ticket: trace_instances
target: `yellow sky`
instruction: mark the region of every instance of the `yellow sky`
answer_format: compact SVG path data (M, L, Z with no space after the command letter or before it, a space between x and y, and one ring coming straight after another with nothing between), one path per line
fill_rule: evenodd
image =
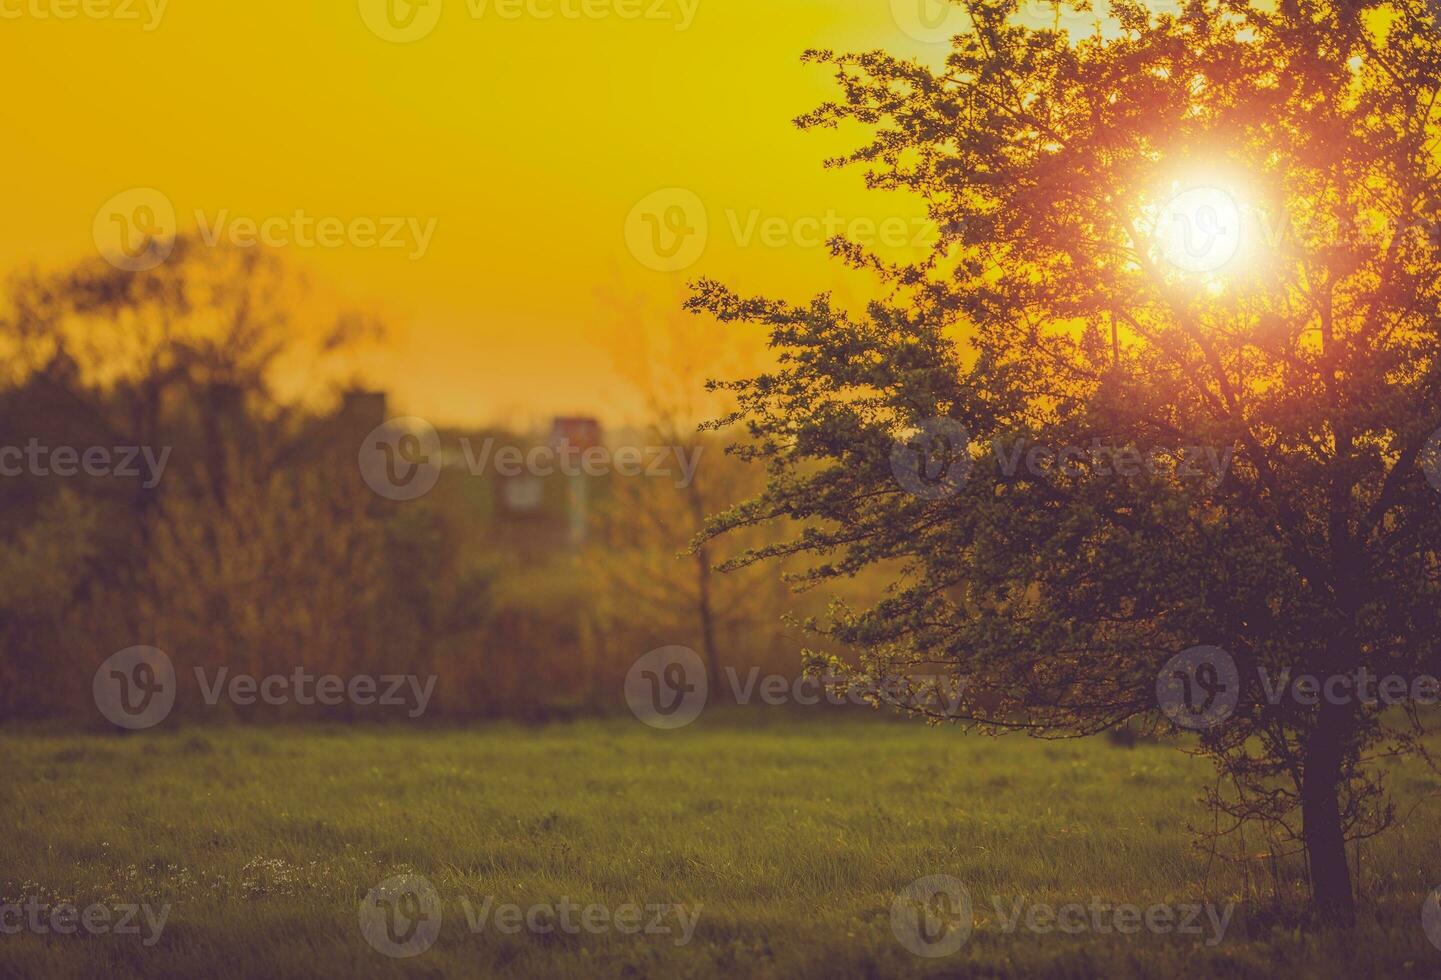
M825 69L799 64L806 47L881 48L938 59L945 46L923 42L928 0L475 0L433 0L417 9L402 0L0 0L0 63L7 95L0 103L8 188L0 270L37 261L46 267L94 253L98 212L133 188L155 188L173 206L180 228L293 217L344 224L343 242L324 246L291 223L273 222L270 240L352 302L385 314L395 335L366 368L399 408L444 423L504 418L525 423L558 412L593 412L618 421L634 405L601 346L596 290L609 288L668 304L688 277L714 275L742 288L798 298L842 284L848 275L827 257L817 232L827 219L887 237L915 227L916 203L864 191L859 171L823 171L823 158L855 143L857 133L800 133L790 120L833 92ZM698 201L708 221L704 250L674 271L653 251L643 260L645 234L700 233L683 219ZM408 218L400 248L378 248L356 219L376 219L379 239L389 218ZM405 44L378 35L423 32Z

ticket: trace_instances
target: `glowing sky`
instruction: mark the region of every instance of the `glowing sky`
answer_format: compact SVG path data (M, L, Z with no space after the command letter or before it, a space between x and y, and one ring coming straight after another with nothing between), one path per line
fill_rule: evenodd
M712 274L742 288L800 299L846 280L819 241L827 222L870 221L893 233L920 212L915 202L864 190L859 171L823 171L822 159L856 143L859 133L800 133L790 120L833 92L826 69L799 64L806 47L883 48L938 61L946 46L921 40L942 9L930 0L432 0L424 7L359 0L0 0L0 130L6 134L7 193L0 270L38 262L45 268L93 253L98 210L130 188L156 188L173 204L182 230L206 222L304 217L363 226L339 245L297 245L293 224L272 224L286 252L349 301L384 314L394 329L390 343L362 365L399 408L443 422L540 419L556 411L627 415L635 404L599 339L597 289L621 290L664 306L690 277ZM682 270L658 271L637 260L626 233L684 216L670 196L653 199L653 218L631 214L636 203L668 187L690 193L709 219L704 251ZM375 248L363 225L394 217L431 230L422 253L411 231L405 248ZM386 22L425 34L406 44L385 40Z

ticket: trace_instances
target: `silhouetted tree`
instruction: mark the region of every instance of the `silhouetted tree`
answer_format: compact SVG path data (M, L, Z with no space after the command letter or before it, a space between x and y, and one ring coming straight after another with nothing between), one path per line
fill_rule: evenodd
M1431 231L1441 200L1436 152L1441 29L1425 3L1190 1L1176 18L1115 0L1111 27L1085 39L1016 25L1014 1L966 2L972 23L937 69L882 53L806 55L832 68L843 96L798 120L803 127L862 126L872 138L835 165L861 165L871 187L920 194L945 238L920 262L891 264L847 241L832 244L839 258L879 275L891 297L858 315L820 297L805 305L739 296L713 281L697 284L692 309L768 325L780 368L728 386L753 439L737 451L768 466L768 489L710 522L706 537L778 519L798 522L795 536L739 560L808 554L814 586L890 561L902 570L889 595L814 625L823 636L867 649L866 671L885 675L939 663L970 680L968 719L990 730L1023 730L1045 737L1092 733L1156 711L1158 671L1180 650L1211 643L1233 655L1242 688L1235 714L1199 734L1221 777L1209 800L1238 826L1255 818L1304 845L1316 911L1330 925L1355 918L1345 841L1378 832L1392 817L1370 759L1420 750L1421 714L1339 699L1266 698L1259 672L1418 677L1437 670L1441 501L1426 479L1441 418L1440 254ZM1097 446L1156 451L1173 462L1193 446L1235 453L1221 480L1188 477L1184 463L1121 477ZM927 472L951 474L919 495L904 490L891 463L897 440L960 425L970 438L931 444ZM1089 449L1063 466L1009 466L1017 440ZM1228 233L1239 252L1225 266L1210 268L1210 247ZM1173 195L1191 189L1202 195L1176 213Z

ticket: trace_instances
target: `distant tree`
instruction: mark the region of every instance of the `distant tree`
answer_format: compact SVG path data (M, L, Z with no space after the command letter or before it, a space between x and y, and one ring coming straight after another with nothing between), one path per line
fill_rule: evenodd
M372 321L348 312L309 322L305 281L272 251L213 247L182 237L162 265L140 272L121 270L96 257L52 272L31 271L11 277L0 312L0 446L141 447L166 456L165 478L152 483L106 475L60 479L42 473L7 473L0 483L0 553L0 716L85 710L90 699L86 669L116 649L142 642L162 643L181 664L222 662L235 669L396 665L402 635L412 662L428 657L432 622L427 605L449 595L441 548L411 554L415 527L401 528L361 484L355 457L361 436L320 419L307 402L331 359L379 332ZM417 583L438 580L447 584L417 598ZM300 397L277 393L286 383L301 390Z
M1441 83L1441 30L1427 3L1198 0L1173 17L1115 0L1111 28L1082 39L1017 25L1014 1L965 2L971 23L937 69L882 53L806 55L832 68L844 96L799 119L801 127L859 126L873 136L836 165L861 165L871 187L917 193L946 236L922 262L894 265L845 240L832 243L837 257L876 274L893 292L859 316L821 296L804 305L740 296L712 281L698 283L691 309L768 326L779 368L730 384L740 408L717 424L744 422L753 438L737 451L767 465L766 491L713 519L702 539L776 520L796 521L797 533L731 564L799 554L811 558L810 584L824 585L885 561L903 569L887 596L812 625L822 636L866 650L865 671L883 675L939 664L969 679L968 719L988 730L1023 730L1045 737L1093 733L1155 713L1158 673L1173 655L1202 643L1230 652L1242 687L1236 712L1198 737L1221 776L1209 797L1233 829L1258 818L1305 849L1315 912L1324 924L1349 925L1356 914L1345 842L1379 832L1393 817L1374 759L1419 751L1424 714L1334 699L1266 698L1258 673L1436 675L1441 605L1441 499L1427 482L1441 424L1441 255L1432 231L1441 205L1436 102ZM1235 452L1222 480L1191 479L1180 464L1121 478L1092 453L1056 466L1006 465L1018 439L1055 446L1151 449L1173 461L1193 445ZM955 423L969 439L932 441L925 472L952 476L912 494L897 481L892 452L916 431L943 436ZM1170 213L1176 191L1207 183L1233 187L1242 222L1229 221L1211 190L1191 212ZM1242 240L1232 262L1209 269L1208 242L1229 232ZM1198 672L1195 681L1220 694L1218 678Z
M603 335L617 373L641 400L645 424L637 433L653 451L667 451L666 476L613 477L609 498L598 507L595 517L596 546L586 558L593 573L604 632L625 635L627 657L634 658L635 629L618 631L617 623L645 623L653 646L668 642L695 643L705 664L711 697L720 695L723 665L751 667L781 629L787 591L776 570L764 569L727 579L715 574L714 566L723 559L715 546L703 541L687 555L687 545L704 529L707 516L737 498L758 491L762 484L755 472L725 455L725 439L696 430L700 421L733 405L729 396L702 391L707 372L728 367L740 371L757 363L733 337L717 331L700 338L674 321L683 316L673 307L658 312L631 295L605 294L599 304L611 314ZM686 478L677 454L695 468ZM746 541L732 541L726 549L733 552ZM753 543L761 541L761 533L749 535Z

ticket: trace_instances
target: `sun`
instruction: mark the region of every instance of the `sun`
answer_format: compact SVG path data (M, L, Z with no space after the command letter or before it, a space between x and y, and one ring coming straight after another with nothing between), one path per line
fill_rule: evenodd
M1213 274L1221 272L1241 254L1244 229L1242 210L1234 195L1222 186L1202 185L1182 188L1160 207L1155 230L1155 239L1162 260L1185 274Z
M1170 170L1170 176L1153 185L1139 214L1140 243L1149 256L1151 267L1170 285L1200 287L1212 293L1224 292L1255 276L1265 262L1260 223L1257 216L1258 198L1251 181L1235 169L1224 165L1189 165Z

